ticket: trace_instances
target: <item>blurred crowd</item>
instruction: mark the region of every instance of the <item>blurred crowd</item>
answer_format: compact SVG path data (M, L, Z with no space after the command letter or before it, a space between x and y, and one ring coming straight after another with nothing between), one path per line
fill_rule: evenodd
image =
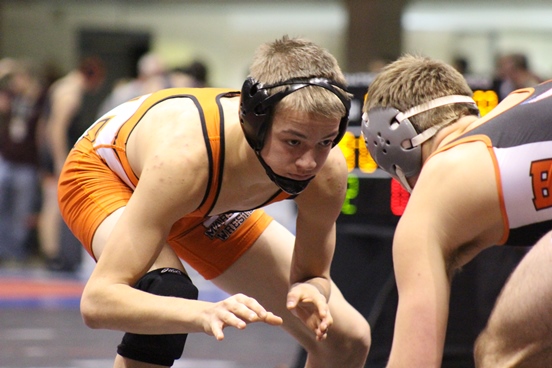
M195 61L178 68L168 69L160 56L149 52L138 60L136 78L116 80L108 88L109 94L100 96L102 103L96 108L87 103L91 96L97 96L107 83L105 63L99 57L87 56L65 75L61 75L47 65L40 65L33 61L8 57L0 59L0 267L43 267L51 271L76 272L82 263L82 247L61 219L57 202L57 181L60 170L70 149L94 119L127 100L160 89L172 87L207 87L207 67L203 62Z

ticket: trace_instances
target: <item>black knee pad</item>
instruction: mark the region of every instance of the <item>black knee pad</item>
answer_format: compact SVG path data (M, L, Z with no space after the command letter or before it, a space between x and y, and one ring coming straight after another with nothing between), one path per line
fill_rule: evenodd
M188 334L145 335L126 333L117 349L118 354L127 358L147 363L165 366L172 366L175 360L181 358L186 340ZM156 295L177 297L197 300L198 296L198 290L192 282L189 276L179 270L171 268L164 268L152 271L143 276L136 284L134 288Z

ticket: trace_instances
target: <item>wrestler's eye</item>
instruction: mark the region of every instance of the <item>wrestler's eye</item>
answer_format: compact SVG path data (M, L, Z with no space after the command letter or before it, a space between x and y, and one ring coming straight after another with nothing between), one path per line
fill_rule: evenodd
M288 145L293 146L297 146L301 143L300 142L299 140L289 140L287 141Z

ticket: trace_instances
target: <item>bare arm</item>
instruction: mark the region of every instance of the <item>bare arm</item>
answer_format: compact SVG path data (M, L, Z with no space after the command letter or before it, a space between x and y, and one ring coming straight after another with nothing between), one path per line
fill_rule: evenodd
M441 367L449 309L450 283L454 271L471 260L481 250L496 243L501 237L503 230L493 167L484 147L480 143L477 149L460 148L454 153L447 152L437 155L426 163L410 199L407 208L396 229L393 245L393 258L399 298L392 349L388 367Z
M335 247L335 222L340 212L346 189L347 171L344 159L340 150L333 149L324 168L306 190L296 200L298 205L297 232L292 262L290 279L291 287L288 297L288 307L316 332L318 340L325 338L327 330L332 322L327 305L331 292L330 267Z

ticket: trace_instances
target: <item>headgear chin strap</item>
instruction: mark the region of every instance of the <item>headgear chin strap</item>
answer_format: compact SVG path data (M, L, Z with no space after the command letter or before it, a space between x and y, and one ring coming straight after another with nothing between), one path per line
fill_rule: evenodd
M406 179L419 174L422 166L422 158L421 145L435 135L443 126L437 125L431 127L420 133L416 131L409 118L416 115L441 106L457 103L464 103L472 105L477 110L477 105L471 97L462 95L449 95L426 102L402 112L392 107L376 107L363 114L361 130L368 150L373 158L380 167L401 183L403 187L409 191L413 190Z
M264 160L261 155L259 151L256 151L256 154L268 177L281 189L285 192L291 195L297 195L301 193L307 186L314 177L314 175L308 179L304 180L296 180L284 177L277 174L272 170Z
M262 84L249 76L242 85L240 107L240 122L248 144L252 147L270 179L279 187L289 194L296 195L305 189L307 185L314 177L303 181L299 181L277 175L262 158L260 152L263 148L266 134L270 126L276 104L289 94L308 86L317 86L328 90L337 96L344 105L345 113L340 121L338 134L333 143L333 147L341 140L347 129L349 112L351 103L345 87L339 83L330 79L315 77L295 78L272 84ZM286 88L270 95L269 89L286 85Z

